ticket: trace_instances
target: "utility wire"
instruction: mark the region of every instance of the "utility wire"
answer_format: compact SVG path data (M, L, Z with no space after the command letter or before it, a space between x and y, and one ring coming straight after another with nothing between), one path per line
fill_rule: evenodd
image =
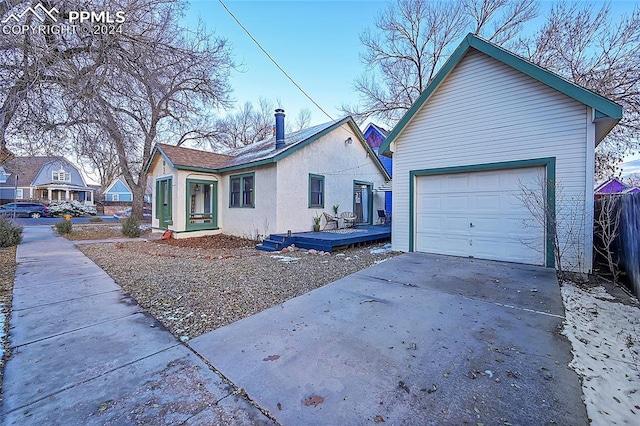
M310 101L331 120L334 121L334 118L330 115L292 78L278 63L265 49L255 38L250 32L239 20L228 8L222 0L218 0L219 2L227 12L237 23L245 32L251 39L276 66Z

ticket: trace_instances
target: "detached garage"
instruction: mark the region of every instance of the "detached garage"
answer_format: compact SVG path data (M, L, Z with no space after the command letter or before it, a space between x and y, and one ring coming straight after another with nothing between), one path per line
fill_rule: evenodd
M620 106L471 34L464 40L412 107L393 130L379 150L394 157L394 175L392 241L395 250L417 251L555 267L553 244L556 233L563 251L563 269L590 272L592 264L594 149L622 117ZM540 212L532 211L532 205L539 206Z

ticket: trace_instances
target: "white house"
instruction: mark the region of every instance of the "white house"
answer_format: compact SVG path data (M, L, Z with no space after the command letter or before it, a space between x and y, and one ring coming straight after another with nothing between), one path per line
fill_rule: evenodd
M592 269L594 149L622 117L622 107L533 64L495 45L470 34L464 40L411 108L393 130L379 150L388 154L392 153L394 163L392 245L395 250L426 252L507 261L556 267L553 247L554 235L558 236L559 247L564 251L562 268L586 272Z
M384 196L372 190L388 180L389 176L351 117L284 135L284 110L276 110L276 136L233 151L225 155L162 144L156 145L146 169L154 183L152 227L158 230L171 230L176 238L221 233L251 238L262 237L275 233L311 231L314 217L325 212L332 213L332 206L339 203L341 211L352 211L357 215L359 223L373 223L376 209L384 209Z

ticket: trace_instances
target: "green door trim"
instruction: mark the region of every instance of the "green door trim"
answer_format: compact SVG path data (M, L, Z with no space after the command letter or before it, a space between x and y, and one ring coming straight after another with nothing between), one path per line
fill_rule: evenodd
M409 172L409 192L410 196L409 205L409 252L415 251L415 199L416 177L447 174L512 169L534 167L545 167L546 177L546 199L549 215L552 220L547 220L546 226L545 251L545 266L555 268L555 259L553 247L554 238L556 230L555 225L556 211L555 207L556 199L555 189L556 185L556 157L541 158L501 162L478 164L461 166L413 170Z
M369 225L373 224L373 186L374 186L373 182L364 181L360 180L353 180L353 193L354 197L353 202L353 210L355 213L355 189L356 185L366 185L369 191L368 204L368 217L365 222L361 222Z
M158 228L167 230L169 226L173 224L172 217L172 203L173 199L172 194L173 175L156 179L156 217L159 221ZM167 188L166 192L168 200L165 200L165 193L164 188ZM166 211L163 207L166 201L167 206Z
M215 230L219 229L217 225L217 218L218 214L217 209L218 202L217 201L217 181L206 180L202 179L186 179L185 190L186 194L185 203L185 231L210 230ZM210 185L211 189L210 198L211 196L211 207L210 205L211 213L211 223L190 223L190 208L191 192L190 188L191 184Z

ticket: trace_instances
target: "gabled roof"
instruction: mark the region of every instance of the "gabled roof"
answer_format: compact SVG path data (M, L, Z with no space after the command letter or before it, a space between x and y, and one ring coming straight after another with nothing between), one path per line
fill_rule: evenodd
M623 182L617 178L612 178L606 181L605 181L599 185L595 188L594 193L599 194L615 194L624 193L633 188Z
M219 154L193 149L163 144L156 144L146 168L148 172L156 153L160 153L176 169L210 172L229 172L276 162L299 150L345 124L350 126L361 144L370 153L369 157L383 173L386 179L390 178L377 156L368 145L352 117L348 116L343 119L318 125L285 135L285 145L281 148L275 150L275 137L271 137L247 146L233 150L226 154Z
M390 131L383 128L371 122L366 126L366 127L362 134L366 135L369 131L371 129L379 134L383 139L389 136L390 132Z
M550 71L536 65L531 62L492 43L482 39L475 35L470 33L463 40L411 107L394 128L389 136L381 146L380 151L386 155L390 154L389 148L391 144L408 124L448 75L459 63L469 50L474 49L487 55L570 97L579 102L595 109L596 137L596 146L622 118L622 107L615 103L591 91L581 87Z
M76 167L71 164L62 156L33 156L29 157L15 157L4 164L4 168L7 173L11 173L5 185L15 185L15 179L18 175L18 186L30 186L34 181L44 166L53 161L63 161L71 166Z
M125 188L130 192L132 192L129 186L126 181L122 175L121 175L114 179L111 183L104 191L104 193L107 193L111 191L115 185L119 182L124 185Z
M156 145L150 157L152 161L157 151L169 162L170 166L177 169L199 171L212 172L218 170L216 169L229 161L232 157L222 154L213 153L200 150L164 144L156 144Z

